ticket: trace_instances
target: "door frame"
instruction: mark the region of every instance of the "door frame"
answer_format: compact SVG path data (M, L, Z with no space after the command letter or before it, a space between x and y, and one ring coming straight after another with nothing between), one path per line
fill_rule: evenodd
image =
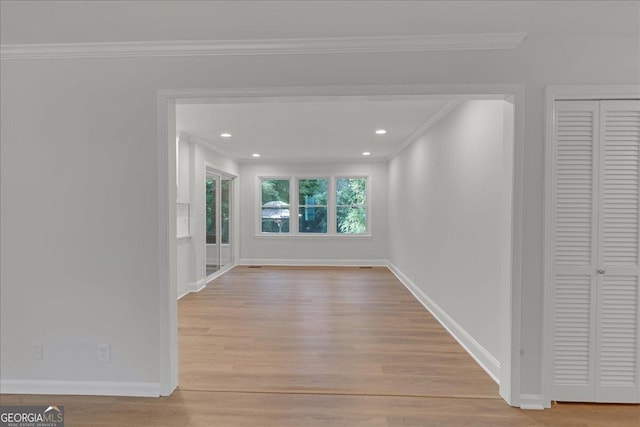
M553 372L553 352L552 331L554 314L552 308L553 280L552 275L553 267L552 228L551 230L553 187L553 157L555 102L563 100L617 100L640 99L640 85L592 85L576 86L552 85L545 88L545 138L544 142L545 158L544 187L543 270L543 326L542 391L545 408L551 407Z
M514 105L513 142L506 148L505 169L512 179L504 185L508 192L501 210L510 213L510 222L507 226L510 232L508 259L500 294L500 306L502 325L499 332L501 345L499 389L500 395L509 405L521 406L520 382L521 374L521 310L523 222L524 156L524 99L525 89L523 84L455 84L450 85L386 85L376 86L358 85L346 86L207 89L159 90L157 95L158 117L158 159L159 233L158 246L160 301L160 381L161 395L169 396L178 385L178 338L177 333L176 218L175 195L175 128L176 103L198 103L213 102L222 103L284 101L302 100L309 101L335 100L340 98L396 100L401 99L451 99L456 100L487 99L503 99Z

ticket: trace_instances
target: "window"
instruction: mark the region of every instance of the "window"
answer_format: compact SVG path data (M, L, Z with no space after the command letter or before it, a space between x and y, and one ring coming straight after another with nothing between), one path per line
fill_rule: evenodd
M205 216L206 220L206 244L217 244L216 227L216 186L214 180L207 178L206 183L205 200L206 212Z
M298 184L299 203L298 230L301 233L327 233L327 195L328 179L299 179Z
M260 215L261 221L261 233L289 233L290 227L290 179L261 179L261 210Z
M206 244L217 244L216 227L216 180L207 177L206 182L205 200L206 210ZM221 244L229 244L230 220L230 190L231 179L223 178L220 183L221 224Z
M229 244L231 208L230 204L231 200L231 179L223 177L220 182L221 198L220 202L221 214L221 244Z
M336 232L340 234L363 234L367 232L366 209L366 178L340 178L336 180Z
M328 237L347 236L370 236L371 228L369 210L369 177L359 176L341 176L339 177L332 176L318 177L258 177L258 186L257 203L259 215L256 227L258 233L262 235L282 235L296 237L324 236Z

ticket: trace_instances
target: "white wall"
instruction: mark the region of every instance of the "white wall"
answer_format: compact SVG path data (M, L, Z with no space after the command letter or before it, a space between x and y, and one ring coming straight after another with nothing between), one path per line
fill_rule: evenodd
M191 237L183 237L178 239L177 246L177 297L180 298L195 288L195 285L192 278L195 277L195 271L192 270L192 257L194 256L192 248Z
M189 164L191 145L192 145L186 135L181 135L178 139L177 143L176 162L177 174L176 172L177 195L177 203L190 203L190 175L191 171Z
M389 163L389 260L406 276L497 360L500 360L500 307L501 269L505 228L502 215L503 163L503 112L506 101L466 101L457 107Z
M496 83L524 84L525 96L524 204L522 285L521 393L541 394L542 338L542 250L544 149L543 95L546 84L640 84L640 53L637 26L628 34L573 34L570 27L565 32L531 33L516 50L503 50L373 54L346 54L42 60L2 60L0 64L0 163L1 264L0 281L0 346L2 353L0 374L5 385L7 380L121 381L130 384L157 383L160 377L159 354L160 303L158 237L157 93L158 89L352 85ZM111 342L113 362L106 364L97 362L98 342ZM46 344L44 361L30 361L30 346L34 341ZM31 29L46 25L50 15L25 12ZM50 257L40 260L35 277L33 250L36 241ZM637 16L638 6L632 2L611 7ZM2 43L14 41L8 26ZM266 248L258 246L258 253L242 254L248 257L266 253ZM12 20L11 9L5 9L4 20ZM382 250L377 249L367 255L377 258ZM598 29L614 28L616 20ZM16 32L28 28L18 24Z
M256 163L241 163L241 210L240 253L241 263L272 263L331 264L378 264L387 259L387 162L317 163ZM306 175L342 176L357 175L368 175L370 188L370 217L372 229L371 237L341 236L337 237L321 236L257 236L257 217L259 210L257 205L259 185L258 180L260 176L276 177L301 176Z

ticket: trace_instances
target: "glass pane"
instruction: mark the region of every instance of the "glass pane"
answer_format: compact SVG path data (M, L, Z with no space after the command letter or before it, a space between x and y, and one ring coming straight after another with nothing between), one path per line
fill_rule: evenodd
M230 184L231 180L227 179L223 179L221 182L221 244L229 244L230 220Z
M205 196L206 216L205 214L206 236L205 255L206 275L208 276L214 273L220 269L219 256L219 241L217 232L218 216L221 213L217 204L218 180L217 176L211 176L207 173L205 184Z
M290 199L289 190L289 180L267 179L261 181L261 199L262 203L261 210L261 231L269 233L282 233L289 232L289 227L290 207L289 203Z
M336 202L338 206L343 205L351 206L356 205L364 205L366 201L366 179L362 178L357 178L355 179L352 178L348 179L336 179Z
M233 186L232 179L224 177L220 182L220 238L221 242L220 249L220 262L221 268L230 265L233 261L233 256L232 243L230 239L231 217L232 191Z
M262 205L269 202L279 201L288 204L290 200L289 195L289 180L267 179L262 180Z
M366 232L366 211L364 208L356 207L337 207L337 232L344 234L361 234Z
M206 221L206 244L216 244L216 213L215 209L216 189L215 181L212 179L206 179L206 216L205 214Z
M327 206L327 179L302 179L298 181L299 197L299 205L314 205Z
M327 207L301 207L299 210L299 233L327 233Z
M262 218L262 229L261 229L263 233L289 233L289 218L278 219Z

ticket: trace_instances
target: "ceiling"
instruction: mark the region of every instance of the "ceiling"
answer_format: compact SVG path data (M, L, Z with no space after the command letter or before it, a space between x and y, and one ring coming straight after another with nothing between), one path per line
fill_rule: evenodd
M196 104L176 105L176 130L195 138L225 155L239 161L254 160L253 153L260 153L260 160L275 161L314 160L355 160L360 159L381 160L390 158L408 138L447 106L448 99L430 100L346 100L342 98L334 101L313 102L293 101L223 104ZM388 132L380 136L374 132L382 128ZM230 133L232 137L222 138L221 133ZM369 152L370 156L363 156L362 152Z

